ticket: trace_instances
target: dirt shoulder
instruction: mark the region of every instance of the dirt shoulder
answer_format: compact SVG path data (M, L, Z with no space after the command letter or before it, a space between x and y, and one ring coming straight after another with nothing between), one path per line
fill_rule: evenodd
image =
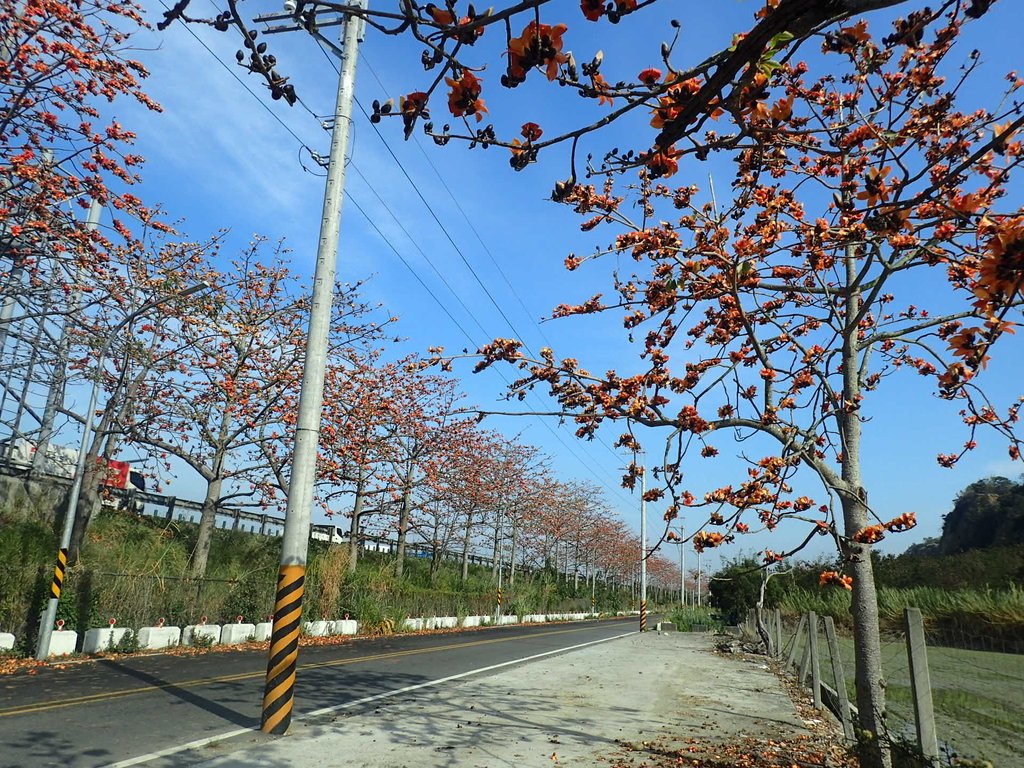
M236 740L219 748L213 745L176 763L212 768L236 768L342 764L354 768L466 768L578 766L744 766L837 765L838 754L828 746L833 726L789 697L785 684L768 669L763 659L717 653L710 635L648 632L523 665L495 674L379 702L373 709L295 725L288 736L276 739L256 737L240 749Z

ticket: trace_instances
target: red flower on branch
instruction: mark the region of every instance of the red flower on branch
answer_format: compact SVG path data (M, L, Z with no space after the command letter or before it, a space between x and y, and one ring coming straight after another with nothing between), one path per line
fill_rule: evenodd
M479 123L483 118L483 113L488 111L484 102L480 97L481 91L481 81L469 71L465 71L460 79L445 78L445 82L451 87L448 99L449 108L454 117L461 117L474 115Z

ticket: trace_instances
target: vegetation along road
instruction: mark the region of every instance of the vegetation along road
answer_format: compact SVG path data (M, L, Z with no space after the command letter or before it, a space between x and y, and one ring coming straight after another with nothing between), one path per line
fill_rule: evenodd
M259 725L259 704L266 666L265 651L215 652L190 658L156 655L67 665L65 669L44 668L34 675L15 675L0 682L0 740L5 746L0 759L2 768L55 765L79 768L114 764L173 749L192 742L250 734ZM373 701L417 687L442 685L455 676L482 674L516 661L617 637L635 631L635 620L608 620L583 624L503 627L470 632L394 636L358 640L340 645L304 647L299 665L295 711L298 717L332 708L373 707Z

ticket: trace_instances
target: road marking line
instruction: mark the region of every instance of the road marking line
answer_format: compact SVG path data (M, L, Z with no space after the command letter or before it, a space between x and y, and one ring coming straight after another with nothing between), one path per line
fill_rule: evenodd
M40 702L33 704L0 709L0 718L64 708L86 703L96 703L123 697L174 688L193 688L217 683L236 682L265 676L265 671L257 671L214 677L208 677L94 694L55 701ZM300 670L349 665L362 662L398 658L405 656L513 641L521 637L498 638L460 643L454 643L426 648L367 655L354 658L312 663L299 664ZM583 631L589 628L584 627L537 633L526 637L541 637Z
M342 704L323 708L300 715L294 719L302 721L338 711L357 707L366 704L418 690L436 686L452 681L553 655L607 642L636 634L635 630L610 637L544 652L460 673L435 680L409 686L379 694L369 696ZM255 729L245 728L230 731L181 745L142 755L107 765L101 768L127 768L192 749L197 749L212 743L232 738L248 733L253 733Z

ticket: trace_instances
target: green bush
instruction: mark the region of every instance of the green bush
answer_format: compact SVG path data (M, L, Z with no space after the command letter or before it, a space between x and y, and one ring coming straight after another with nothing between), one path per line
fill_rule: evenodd
M757 605L759 598L763 580L768 577L765 593L765 608L775 608L786 591L780 575L767 572L759 562L750 556L745 558L729 562L710 579L708 585L712 607L716 610L726 624L741 624L745 619L748 611Z

